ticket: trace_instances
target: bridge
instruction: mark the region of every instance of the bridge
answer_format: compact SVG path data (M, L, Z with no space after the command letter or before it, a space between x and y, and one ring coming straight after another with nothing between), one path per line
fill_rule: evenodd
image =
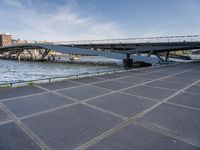
M96 56L100 56L117 59L122 59L125 66L131 67L134 61L138 62L153 63L157 63L158 59L150 56L154 55L163 61L159 54L162 53L166 53L165 60L168 60L169 55L170 51L183 51L187 50L200 49L200 35L192 35L190 36L178 36L158 37L136 38L115 39L99 40L93 40L71 41L66 41L56 42L52 44L42 44L38 43L24 44L20 44L9 46L1 47L0 52L11 51L19 51L35 49L43 49L45 50L42 56L42 60L47 55L50 50L53 50L65 54L81 55Z

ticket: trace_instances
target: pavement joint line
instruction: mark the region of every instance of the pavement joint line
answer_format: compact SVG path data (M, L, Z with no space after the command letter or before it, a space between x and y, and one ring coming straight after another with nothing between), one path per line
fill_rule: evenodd
M45 92L41 92L39 93L33 94L22 96L14 97L10 98L2 99L0 101L1 102L7 101L14 100L18 99L23 98L34 96L40 95L48 93L46 90Z
M81 83L85 85L98 84L98 83L105 82L105 81L113 81L113 80L123 79L128 77L134 77L134 75L131 75L131 76L124 76L116 79L105 79L105 78L100 78L100 79L104 79L104 80L101 81L93 82L92 83ZM145 72L145 73L140 73L136 75L147 74L149 73L157 72L158 70L157 71ZM81 84L79 82L77 82L75 80L73 82ZM161 71L159 70L159 71ZM98 77L99 78L99 77Z
M128 120L128 117L126 117L117 113L115 113L111 111L98 107L84 102L81 102L82 105L87 106L96 110L98 110L105 113L110 114L123 120Z
M67 108L71 106L73 106L81 103L79 102L74 102L76 103L67 104L60 106L49 109L34 113L21 117L18 118L21 120L26 119L37 116L45 114L51 112L62 109Z
M195 86L200 87L200 85L196 84ZM199 80L200 80L200 79L199 78Z
M62 106L60 106L53 108L42 111L41 112L33 113L32 114L21 117L19 117L20 120L25 119L36 116L45 114L51 112L62 109L78 104L81 104L92 108L98 110L102 112L108 113L114 116L124 120L127 120L128 117L123 116L119 114L106 110L92 105L81 101L77 102L71 104L67 104Z
M185 71L180 72L167 76L165 76L161 78L156 79L142 83L137 84L132 86L126 87L128 88L123 88L119 90L115 90L114 92L124 91L125 90L136 87L142 85L156 81L158 81L166 78L175 76L175 75L190 71L190 70L194 70L196 68L198 67L196 67ZM96 86L95 84L94 86Z
M110 111L102 109L103 108L96 107L87 103L84 103L84 101L80 101L76 99L60 94L49 90L49 92L52 92L53 93L72 100L75 102L71 104L65 104L67 105L60 106L50 109L45 110L37 113L33 113L29 115L22 117L19 118L22 119L23 119L31 117L40 115L44 114L57 110L72 106L77 104L81 104L85 105L89 107L93 107L91 108L96 109L103 111L101 112L105 112L113 115L114 116L118 117L118 118L120 117L122 119L126 119L126 117ZM97 96L95 97L93 98L95 98L99 97ZM43 87L42 89L44 89ZM48 90L47 88L46 90ZM107 96L107 93L106 94ZM101 96L102 98L102 95Z
M72 104L77 104L84 103L88 105L90 104L86 103L84 102L88 102L98 98L106 96L112 94L117 93L119 91L120 93L120 90L114 91L114 90L105 94L104 94L94 97L81 101L78 100L64 95L60 94L55 91L44 88L37 85L33 85L44 90L48 91L49 92L53 92L51 93L57 94L61 96L63 96L76 102ZM119 114L115 113L115 115L114 114L113 112L105 110L101 108L97 107L99 111L102 110L103 112L107 111L107 113L112 114L115 116L116 116L117 114L119 118ZM46 110L44 111L43 111L39 113L35 113L30 115L31 116L37 116L42 114L47 113L50 111ZM56 107L52 109L50 109L51 111L49 112L53 111L55 110L53 109L58 110L63 108L61 107ZM140 84L138 85L144 84L145 84L145 82ZM121 118L124 118L124 116L121 116ZM143 97L147 99L149 98L145 97ZM136 86L137 86L137 85L133 85ZM99 86L94 86L97 87ZM157 80L156 78L155 80ZM72 88L74 88L73 86ZM157 100L156 102L158 102ZM68 105L70 105L69 103ZM24 116L23 118L25 118Z
M34 85L35 87L40 88L49 92L50 93L52 93L60 96L71 100L75 102L79 102L77 100L71 97L64 95L61 94L56 92L57 91L50 90L46 88L41 87L37 85Z
M136 115L132 116L134 117L129 117L128 121L125 121L118 125L117 124L117 129L115 129L115 127L110 130L109 130L106 132L105 132L99 136L98 136L82 145L77 148L77 150L83 150L100 141L106 137L116 132L123 127L131 123L132 122L133 122L137 119L142 117L147 113L151 111L159 106L172 97L173 97L183 90L188 88L193 85L199 82L200 81L196 82L195 82L184 88L175 93L168 97L164 100L141 112ZM195 68L184 71L182 72L185 72L196 69L198 67L195 67ZM179 74L182 73L180 72L173 75Z
M144 84L146 85L142 85L146 87L150 87L154 88L167 90L172 91L179 91L176 89L172 89L164 87L161 87L152 85L148 85Z
M97 76L93 78L100 79L105 80L105 81L110 79L102 78L101 76ZM112 73L111 75L113 75ZM121 77L121 76L120 75L120 77Z
M136 78L140 79L153 80L153 79L146 78L140 77L130 76L123 79L130 78ZM118 80L121 81L131 83L128 81L126 81L122 79L116 79L118 82Z
M137 85L138 87L138 85L142 85L156 81L159 81L166 78L172 77L178 74L179 74L193 70L197 68L198 68L200 67L196 67L185 71L176 73L168 76L166 76L156 79L142 83ZM120 90L120 91L132 88L130 87Z
M200 81L197 81L181 89L175 93L169 96L160 102L151 107L147 109L139 116L137 117L139 118L143 117L145 114L151 111L159 106L164 103L168 100L172 98L180 93L184 90L190 87L199 82Z
M74 81L71 82L78 83L81 85L71 87L63 88L62 89L50 90L46 88L42 87L39 85L33 85L36 87L42 89L46 91L55 91L57 93L59 91L60 91L76 88L81 87L86 85L93 86L100 88L106 89L107 90L114 91L114 90L101 87L93 85L94 84L96 84L101 83L107 81L111 81L109 80L113 81L113 79L106 79L106 80L90 83L88 83L84 84L86 83L81 83ZM143 74L145 73L140 73ZM126 77L121 77L124 78ZM155 72L154 70L153 72Z
M157 128L150 126L152 125L147 125L143 123L141 123L137 121L133 122L131 122L131 124L139 126L148 130L150 130L156 133L158 133L166 136L169 137L173 138L188 144L192 145L196 147L199 147L200 149L200 145L194 143L186 138L184 138L180 136L178 136L174 134L160 129L161 130L155 129Z
M156 102L160 102L160 100L156 99L143 96L133 94L122 92L124 91L120 91L114 92L117 90L111 90L111 92L109 93L105 93L107 94L100 95L94 98L95 101L96 98L100 98L106 96L111 95L115 93L117 93L121 94L119 93L127 95L134 97L137 97L142 99L149 100ZM81 102L88 102L93 100L93 98L89 98L89 99L84 100ZM101 87L100 88L107 90L109 89ZM98 86L90 85L96 87Z
M168 76L169 75L157 76L156 78L146 77L147 78L137 75L139 76L133 76L139 78L140 78L153 80L158 79L164 76ZM147 73L147 75L148 75L148 74Z
M192 78L193 81L192 82L190 78L190 82L188 79L188 78L177 77L175 76L177 78L181 78L186 80L186 82L181 82L181 84L190 84L198 80L198 79L193 80ZM172 82L176 84L180 84L180 82L178 81L166 80L162 80L165 82ZM188 80L189 82L187 82Z
M134 85L138 83L132 83L123 81L112 79L110 80L109 81L119 82L118 83L130 84L131 86L131 84ZM108 81L104 81L107 82L108 82ZM94 84L96 84L95 82ZM104 83L104 82L103 81L103 83Z
M7 121L2 122L1 121L0 126L6 124L13 122L13 120L9 120ZM11 117L10 119L12 119Z
M118 77L120 78L109 79L105 78L101 78L99 75L98 79L99 78L107 80L117 80L126 78L131 77L136 77L140 75L143 75L144 73L144 75L152 73L158 72L165 69L162 68L161 70L155 70L150 72L146 72L137 74L129 75L125 76L127 75L123 76Z
M103 139L107 137L108 137L116 132L122 128L132 123L133 121L134 120L129 118L127 119L115 126L111 129L94 138L86 143L82 145L75 149L78 150L84 150L89 147L97 143ZM135 115L135 119L137 119L137 116L141 114L143 112L141 112Z
M123 74L123 73L131 72L131 71L127 71L127 72L115 72L115 73L111 73L111 74L105 74L105 75L113 75L117 77L120 77L121 75L119 75L121 73ZM100 75L95 77L101 78L101 76L104 76L104 75ZM103 78L103 79L106 79L106 78ZM132 71L133 72L133 71Z
M38 95L46 93L49 93L47 92L42 92L44 93L32 94L34 95ZM17 98L19 98L18 96ZM52 92L52 91L51 90L51 92Z
M87 84L79 84L81 85L69 87L65 88L57 89L53 90L53 89L50 91L56 91L56 92L65 90L72 89L84 86ZM39 84L38 86L40 86ZM49 90L49 89L48 88L48 90Z
M74 102L79 102L79 101L73 98L59 93L52 91L52 93L64 98L66 98Z
M49 92L53 92L55 94L60 94L58 95L63 96L74 101L78 103L80 103L80 101L70 97L63 95L53 91L54 90L51 90L41 87L37 85L33 85L36 86L37 86L37 87L42 89L48 91L47 94ZM98 97L88 98L90 99L83 100L83 102L87 102L92 100L98 98L108 95L112 94L118 91L112 91L112 92L97 96ZM157 80L156 78L155 80ZM153 79L152 81L154 81Z
M102 87L100 87L98 86L99 89L106 90L110 92L116 91L115 90L109 89ZM98 87L92 84L90 85L88 85L96 88Z
M171 81L161 80L161 82L172 83L179 85L183 85L187 86L188 84L189 83L185 83L175 82Z
M162 69L158 70L157 70L155 71L155 70L150 72L140 73L135 75L137 75L146 74L155 72L164 70L168 68L163 68L166 67L167 67L175 65L180 65L178 64L175 64L171 65L162 66L150 67L144 68L134 69L129 72L133 71L144 70L150 69L148 68L153 69L157 67ZM73 81L70 79L66 79L66 81L68 81L80 84L80 85L70 87L54 90L54 91L61 91L67 89L69 89L77 87L81 87L81 86L94 84L105 81L109 80L110 79L105 79L102 81L91 83L82 83L74 81ZM43 93L47 93L45 92L41 92L39 93L33 94L22 96L20 96L12 98L4 99L0 100L1 101L11 100L14 99L23 98L31 96L39 95ZM121 79L128 77L134 77L134 74L133 76L128 76L122 77L119 79L123 78ZM53 90L50 90L46 88L45 88L42 90L49 91L53 91ZM40 87L37 88L41 87L39 88L42 89L42 87L38 85L41 85L39 84L35 84ZM144 78L147 79L149 78Z
M83 102L87 102L93 100L97 98L103 97L111 94L117 93L122 91L122 93L124 89L126 90L127 89L135 87L146 84L146 83L150 83L154 81L161 80L162 78L159 79L157 79L150 81L146 82L134 85L127 88L124 88L119 90L113 90L112 92L104 94L94 97L81 101ZM184 72L191 71L189 70L194 70L195 68L185 71L182 71ZM175 75L180 73L178 73L174 74L169 76L174 76ZM164 77L163 78L167 78L168 76ZM99 86L94 85L94 86L99 87ZM180 74L181 73L182 73L181 71ZM105 89L107 89L106 87Z
M197 93L185 91L182 91L182 93L188 93L186 94L196 95L200 96L200 92L199 94Z
M115 77L112 79L113 78L108 79L110 78L104 78L100 76L97 76L99 77L95 77L99 79L110 80L118 79L122 77L120 76L116 78ZM115 75L113 74L112 74L110 75ZM124 77L125 77L125 76L124 75ZM127 77L127 76L126 75L126 77ZM128 75L128 77L129 77L129 76Z
M40 139L40 137L39 137L20 120L19 121L18 117L14 116L16 115L14 114L1 102L0 103L0 107L3 111L7 113L8 116L12 119L14 123L26 133L35 143L36 144L43 150L52 150L49 146Z
M167 101L164 103L168 104L180 107L185 108L192 109L193 110L200 111L200 108L190 107L192 106L188 106L181 104L179 104L172 102Z
M176 75L174 74L170 76ZM192 70L195 68L191 69ZM157 78L156 80L158 80ZM117 92L116 90L115 92ZM185 72L185 71L184 70L184 72ZM178 74L178 73L177 72L177 74ZM166 77L165 76L165 78L166 78ZM51 92L52 92L52 91L51 90ZM75 104L74 103L74 105L75 105ZM136 114L136 116L137 116L137 115ZM96 143L96 142L95 141L95 143Z
M168 81L164 80L162 81L169 82L176 84L180 84L181 83L177 81ZM180 82L182 83L188 85L196 81L197 81L196 79L195 81L189 82Z
M162 68L159 70L154 70L149 72L137 73L139 74L136 73L132 75L123 76L118 78L111 79L110 80L114 80L123 79L129 77L135 77L140 78L142 77L137 77L140 75L154 73L159 72L164 70L168 68ZM146 78L144 79L148 79L150 78ZM106 79L108 80L110 79L108 79ZM144 68L144 70L145 70L145 69ZM104 79L104 78L103 77L103 79ZM153 80L153 79L152 78L152 80Z
M120 123L115 126L111 129L106 132L105 132L102 134L96 137L84 144L76 148L75 150L84 150L94 144L100 141L106 137L107 137L114 133L120 129L128 125L130 123L126 121L124 121Z
M85 77L73 79L72 80L73 83L74 81L75 80L87 78L91 78L92 77L87 76ZM97 76L93 76L92 78L99 79L105 80L101 78L100 78ZM100 74L99 76L101 76ZM80 83L82 83L81 81ZM97 80L97 82L98 82L98 81ZM79 82L78 81L78 83L79 83ZM86 82L86 84L87 84L87 83Z
M88 102L96 99L99 98L109 95L114 94L112 93L117 93L114 91L113 91L103 94L90 98L80 101L83 102Z
M120 123L117 129L116 130L112 130L112 129L106 132L99 136L98 136L92 140L91 140L88 142L84 144L77 148L77 150L83 150L89 147L105 138L121 129L122 128L129 124L130 124L135 121L136 121L136 119L140 118L150 111L149 108L147 109L136 115L132 117L130 117L128 121L125 121L122 123L127 124L125 125L120 126ZM150 108L154 108L150 110L152 110L156 108L159 106L163 103L164 103L163 101L159 103L154 105L154 106L150 107ZM194 82L193 84L195 84ZM185 88L187 88L186 86Z
M156 99L143 96L133 94L127 93L120 91L121 92L117 92L119 93L131 96L136 97L143 99L148 100L155 102L160 102L160 100Z

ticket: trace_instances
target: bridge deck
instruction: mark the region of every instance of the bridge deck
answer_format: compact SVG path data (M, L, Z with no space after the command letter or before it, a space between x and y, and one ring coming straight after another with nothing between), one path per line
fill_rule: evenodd
M89 77L73 80L69 80L32 86L6 89L0 89L0 149L6 150L49 149L60 150L67 149L116 150L120 149L161 150L195 150L200 149L200 68L199 64L191 63L189 64L184 64L138 70L115 74L93 77Z

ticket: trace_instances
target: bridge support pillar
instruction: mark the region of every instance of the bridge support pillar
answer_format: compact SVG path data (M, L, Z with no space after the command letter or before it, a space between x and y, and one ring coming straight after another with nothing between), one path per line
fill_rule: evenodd
M133 67L133 60L134 59L130 58L130 54L127 54L127 58L125 59L123 59L123 64L126 69L129 69Z

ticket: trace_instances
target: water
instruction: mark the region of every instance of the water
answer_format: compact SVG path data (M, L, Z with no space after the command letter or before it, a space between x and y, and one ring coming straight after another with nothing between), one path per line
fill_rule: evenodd
M121 67L117 66L107 66L95 65L77 64L61 63L41 62L32 62L24 61L18 62L14 60L1 60L0 58L0 84L8 83L12 83L22 81L26 81L44 79L49 78L64 77L72 75L82 74L93 73L111 71L122 69Z

